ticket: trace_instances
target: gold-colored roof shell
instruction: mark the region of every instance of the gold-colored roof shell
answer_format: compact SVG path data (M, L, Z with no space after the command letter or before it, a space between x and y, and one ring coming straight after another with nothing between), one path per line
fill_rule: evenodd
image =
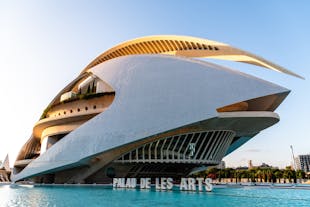
M210 58L242 62L267 68L276 71L291 75L303 79L303 77L278 65L258 56L223 43L195 37L171 35L159 35L157 36L151 36L143 37L127 41L109 49L100 55L89 64L82 72L83 73L87 71L91 68L105 61L122 56L141 54L165 54L179 56L191 57Z

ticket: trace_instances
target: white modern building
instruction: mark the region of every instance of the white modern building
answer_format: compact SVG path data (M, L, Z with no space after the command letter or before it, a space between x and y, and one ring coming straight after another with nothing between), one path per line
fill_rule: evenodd
M295 158L296 166L298 170L301 170L305 172L310 172L310 154L306 154L308 155L299 155Z
M13 180L17 181L28 179L36 182L53 183L109 183L113 177L157 177L166 176L177 178L220 164L223 157L235 150L263 130L279 122L279 116L274 112L289 93L288 89L244 73L194 58L213 58L247 63L252 64L298 77L300 76L273 63L255 55L219 42L199 38L183 36L150 36L127 41L108 50L94 60L72 81L58 93L44 111L39 121L34 125L33 132L22 148L15 162Z

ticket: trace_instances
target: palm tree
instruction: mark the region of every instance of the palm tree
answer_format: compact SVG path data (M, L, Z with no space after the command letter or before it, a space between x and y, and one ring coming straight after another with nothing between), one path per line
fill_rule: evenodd
M247 178L247 182L250 182L250 176L251 178L250 170L243 170L242 177L243 178Z
M272 174L273 176L272 169L270 168L266 168L265 170L266 178L268 178L264 181L271 182L272 182Z
M232 171L234 169L228 168L226 168L222 170L223 172L222 173L224 174L222 174L224 178L231 178L232 176L231 177Z
M278 183L280 183L280 179L283 178L283 172L281 170L277 170L274 172L274 176L278 179Z
M258 168L256 171L256 175L259 180L260 178L260 182L262 182L263 176L263 171L262 170Z
M217 173L217 176L219 180L220 183L222 178L226 178L225 175L225 170L219 169Z
M296 177L299 179L305 179L305 172L301 170L297 170L296 173Z
M256 170L257 169L253 168L249 170L249 175L251 178L251 182L256 182Z
M287 166L284 170L283 176L284 178L289 180L289 182L291 182L291 178L292 179L294 175L293 176L293 172L290 166Z
M240 175L240 171L239 170L235 170L234 175L236 184L238 182Z

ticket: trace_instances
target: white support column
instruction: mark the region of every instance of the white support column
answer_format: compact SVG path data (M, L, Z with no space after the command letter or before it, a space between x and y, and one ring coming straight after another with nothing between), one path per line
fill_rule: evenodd
M193 159L196 160L197 157L200 152L200 151L206 140L206 138L208 134L209 133L205 133L204 137L202 132L201 134L200 134L198 139L201 139L202 140L200 146L198 146L198 150L196 150L196 153ZM201 155L200 157L197 158L200 159Z
M179 146L178 155L178 160L182 159L181 158L181 156L180 158L182 148L185 142L188 138L189 134L186 134L186 135L180 147Z
M216 147L221 137L223 132L222 131L218 131L218 133L213 142L208 153L205 158L206 159L212 160L212 158L213 160L212 155L215 149L215 145Z
M166 143L167 139L164 139L164 141L161 148L161 152L159 153L161 153L160 158L161 156L161 162L163 162L164 157L163 159L164 153L164 151L163 150Z
M213 138L214 134L215 136L215 131L211 131L213 132L208 132L208 134L211 133L209 137L208 141L205 147L203 152L202 153L200 157L200 159L204 159L204 156L207 151L209 148L210 143Z

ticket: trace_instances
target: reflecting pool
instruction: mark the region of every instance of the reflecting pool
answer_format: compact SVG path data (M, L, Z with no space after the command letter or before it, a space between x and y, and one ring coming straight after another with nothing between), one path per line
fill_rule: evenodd
M144 190L136 189L132 190L126 189L112 189L111 187L87 186L80 187L76 186L18 186L2 185L0 188L0 206L29 206L33 207L40 206L63 207L74 206L85 206L89 207L96 206L139 206L156 206L154 207L167 206L185 207L192 206L226 206L224 207L236 206L240 207L245 206L258 206L256 207L275 206L310 206L310 190L298 189L276 189L268 187L232 187L214 188L212 192L188 192L175 190L173 191L166 191Z

